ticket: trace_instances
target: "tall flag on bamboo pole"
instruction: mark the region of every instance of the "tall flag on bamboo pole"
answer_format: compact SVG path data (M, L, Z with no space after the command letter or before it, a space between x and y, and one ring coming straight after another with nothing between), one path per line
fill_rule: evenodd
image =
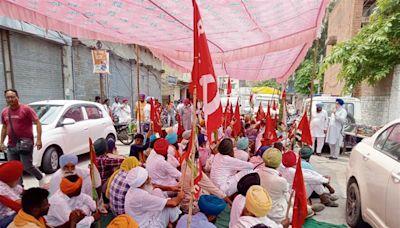
M264 132L262 145L268 145L268 146L273 144L278 140L275 128L274 123L270 114L270 112L267 112L266 119L265 131Z
M265 114L262 106L262 102L260 102L256 116L256 120L259 121L260 121L265 118Z
M232 91L231 82L230 76L228 77L227 90L227 96L229 97L230 96Z
M301 139L300 141L306 144L311 146L312 144L312 137L310 129L310 126L307 115L307 111L306 110L302 118L299 123L297 131L301 134Z
M294 196L293 212L292 223L292 227L295 228L301 228L307 216L307 199L306 192L303 175L301 165L301 157L299 157L296 165L296 169L292 187L293 190L295 195Z
M194 9L194 53L195 57L192 72L192 83L196 85L198 97L203 101L203 108L205 119L208 139L212 139L212 134L220 128L223 113L220 98L218 91L218 87L213 66L211 57L208 46L206 35L203 26L199 10L196 1L192 0Z
M227 126L229 126L231 120L232 112L231 114L230 103L229 99L228 97L227 103L225 107L224 114L224 121L223 126L225 130Z
M89 145L90 163L90 174L92 185L92 196L93 200L97 201L98 197L96 189L96 186L95 179L96 181L95 174L97 167L96 153L95 152L92 140L93 139L89 138Z
M161 136L162 134L161 119L159 111L157 107L157 106L156 102L152 99L150 101L150 117L151 121L153 124L153 130L155 133L159 133Z
M234 122L235 120L233 127L233 134L236 138L237 137L240 135L242 129L240 117L240 111L239 100L238 98L236 105L234 115Z
M279 118L282 123L286 126L287 126L287 117L286 96L286 92L284 88L282 91L282 93L280 102L279 111Z

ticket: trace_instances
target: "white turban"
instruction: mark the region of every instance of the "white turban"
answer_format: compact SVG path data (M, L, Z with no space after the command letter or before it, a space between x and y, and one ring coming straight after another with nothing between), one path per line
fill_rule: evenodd
M144 184L148 178L148 171L142 167L135 167L135 168L129 171L127 176L126 179L127 182L130 187L134 188L138 188Z
M78 157L76 155L70 154L66 154L62 155L59 159L59 163L61 168L63 168L65 165L70 163L74 165L77 165L78 161Z

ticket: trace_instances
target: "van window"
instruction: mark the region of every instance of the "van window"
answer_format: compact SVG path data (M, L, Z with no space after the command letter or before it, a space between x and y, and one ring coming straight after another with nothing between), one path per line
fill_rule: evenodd
M331 116L332 112L334 111L336 107L336 103L334 102L322 102L324 105L323 109L328 112L328 116ZM352 116L354 116L354 104L352 103L345 103L343 106L343 107L347 112L349 114Z

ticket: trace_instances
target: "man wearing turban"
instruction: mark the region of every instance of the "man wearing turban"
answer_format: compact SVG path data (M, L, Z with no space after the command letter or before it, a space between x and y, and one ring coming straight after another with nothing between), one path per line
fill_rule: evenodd
M340 148L343 141L343 128L347 118L347 111L343 108L344 102L342 99L336 99L336 109L332 112L329 124L328 132L326 140L329 144L330 148L330 155L329 159L334 160L338 159L338 158L340 154Z
M225 137L220 143L218 147L219 153L215 155L211 169L210 178L218 188L219 188L228 196L230 196L237 192L237 184L241 177L253 171L254 166L252 163L240 160L234 157L233 143L231 139Z
M313 113L311 122L310 123L311 133L313 141L313 148L315 148L315 143L317 146L316 154L320 157L321 153L325 140L326 133L328 128L329 121L327 112L323 109L323 104L319 102L316 106L316 113Z
M146 168L151 178L153 184L164 186L176 186L181 176L181 172L178 171L172 164L167 161L168 157L168 153L169 143L166 139L160 138L154 142L154 147L146 161Z
M20 161L12 160L14 161L9 161L0 165L0 227L7 227L12 221L21 207L20 201L23 190L22 186L17 183L22 176L23 172L23 165Z
M195 213L192 217L191 223L191 227L208 228L217 228L214 224L218 215L225 209L227 205L225 201L222 199L212 195L202 195L199 199L198 204L200 212ZM187 228L187 223L188 215L186 214L179 219L176 228Z
M270 196L266 190L260 186L256 185L249 188L246 195L245 206L243 213L235 227L236 228L246 228L254 226L258 224L263 224L271 228L282 228L280 227L288 228L290 224L287 218L279 224L268 218L267 215L272 209L272 200Z
M235 149L234 150L234 157L241 160L246 161L250 160L249 159L248 146L249 148L249 141L247 137L242 137L237 140Z
M92 196L92 181L90 176L90 172L89 168L85 168L77 167L78 161L78 156L71 154L63 154L59 159L60 169L55 172L52 177L50 183L49 191L51 195L55 194L60 188L60 184L63 177L75 174L83 178L82 189L82 193L89 195L87 196ZM101 180L99 172L95 168L95 187L100 189L101 185Z
M70 175L62 178L60 185L60 190L50 197L49 201L50 205L49 211L45 218L49 226L57 227L63 225L69 221L69 217L72 211L78 209L86 216L76 226L83 227L89 227L94 222L100 219L100 213L96 209L96 203L91 197L86 194L82 194L81 192L83 181L82 177L75 175Z
M108 181L106 192L106 196L110 201L110 208L113 214L119 216L117 215L125 214L124 204L125 202L125 198L126 194L129 189L128 183L126 179L128 172L134 168L140 166L140 163L136 157L127 157L122 163L119 169L115 171Z
M302 168L303 176L307 194L307 198L309 198L313 192L314 192L320 196L321 203L326 206L331 207L338 207L338 205L335 201L338 199L337 196L331 195L329 191L324 187L329 183L329 179L323 176L317 172L313 170L307 169ZM296 155L293 151L289 151L284 153L282 157L282 163L284 167L281 171L282 177L284 177L290 185L290 189L293 182L295 174L296 169L297 159Z
M169 223L174 223L178 218L180 213L181 213L178 207L183 198L184 194L181 190L175 198L165 198L159 189L155 189L151 183L148 171L141 167L137 167L128 172L126 179L130 187L126 195L125 202L125 212L130 216L138 223L140 228L167 227Z
M282 159L282 153L279 149L271 148L266 150L263 156L264 165L257 171L260 176L261 181L261 185L269 194L271 198L272 202L272 208L268 215L269 218L279 224L285 217L286 212L288 207L288 202L290 197L289 188L289 184L285 178L281 177L279 172L277 169L280 167Z

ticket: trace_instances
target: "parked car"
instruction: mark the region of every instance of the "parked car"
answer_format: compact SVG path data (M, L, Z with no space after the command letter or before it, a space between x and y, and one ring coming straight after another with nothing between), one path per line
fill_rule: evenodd
M63 154L74 154L78 155L86 153L89 151L88 141L89 137L93 140L100 138L116 138L116 132L111 118L102 105L97 103L77 100L48 100L28 104L37 114L42 124L42 142L43 146L41 150L34 149L33 156L33 164L41 169L46 173L54 173L59 167L59 157ZM34 136L36 140L36 128L34 125Z
M363 140L353 148L348 166L347 179L347 189L346 218L348 225L352 227L363 227L367 223L374 227L381 228L385 227L392 228L400 226L400 119L397 119L381 129L372 136Z

